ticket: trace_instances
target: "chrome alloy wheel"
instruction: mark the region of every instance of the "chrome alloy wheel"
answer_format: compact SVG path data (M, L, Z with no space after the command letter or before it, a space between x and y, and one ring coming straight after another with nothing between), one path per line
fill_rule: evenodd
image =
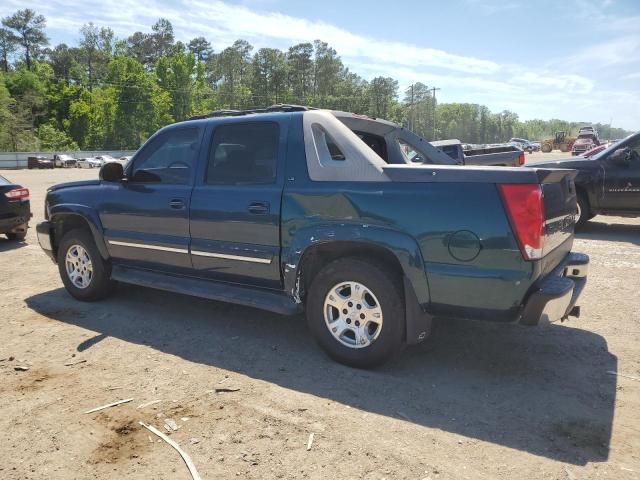
M582 215L582 211L579 201L577 204L577 210L575 220L576 225L579 221Z
M324 301L324 318L327 327L335 339L345 346L352 348L363 348L371 345L380 335L383 325L383 315L380 303L371 290L361 283L350 281L338 283L330 289Z
M66 272L69 279L74 286L81 289L87 288L90 284L93 277L93 268L91 259L85 248L76 244L69 247L66 254L65 261Z

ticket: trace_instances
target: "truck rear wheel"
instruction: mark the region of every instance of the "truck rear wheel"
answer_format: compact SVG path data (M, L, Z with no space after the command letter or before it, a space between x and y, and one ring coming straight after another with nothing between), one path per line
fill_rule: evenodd
M314 278L307 297L306 314L309 327L315 339L326 352L335 360L346 365L359 368L369 368L382 364L401 350L404 344L404 333L405 315L402 291L399 281L386 271L364 260L357 258L347 258L336 260L325 266Z
M102 258L89 231L82 229L74 229L64 235L59 245L57 261L60 275L66 289L74 298L84 301L93 301L102 299L109 295L115 286L115 282L110 278L111 272L110 264Z

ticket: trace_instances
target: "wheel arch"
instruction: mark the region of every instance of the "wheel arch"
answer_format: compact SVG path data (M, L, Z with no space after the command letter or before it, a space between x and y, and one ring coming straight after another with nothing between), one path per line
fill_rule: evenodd
M52 234L52 247L57 257L57 248L60 241L66 233L74 229L84 229L90 232L97 248L103 259L107 260L110 257L103 238L103 231L101 223L97 214L94 210L87 206L63 204L54 206L49 209L50 221L53 225Z
M415 239L401 232L369 226L342 225L309 229L297 234L290 246L283 255L283 272L285 290L298 303L304 303L309 286L322 267L335 260L346 257L358 257L383 266L393 274L397 275L404 293L407 341L412 344L423 340L429 333L431 325L431 317L425 310L430 300L429 288L421 251Z

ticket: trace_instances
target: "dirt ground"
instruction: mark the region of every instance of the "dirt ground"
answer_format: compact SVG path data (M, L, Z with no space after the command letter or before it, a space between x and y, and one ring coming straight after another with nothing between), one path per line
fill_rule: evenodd
M0 240L0 307L2 326L0 360L0 479L189 479L188 471L176 452L138 425L140 419L164 430L165 419L173 419L179 428L170 435L192 458L203 479L251 478L370 479L640 479L640 220L597 216L576 239L574 250L591 254L590 278L582 298L582 318L544 328L449 320L437 320L432 337L424 344L408 349L400 358L376 371L357 371L331 362L314 344L301 317L288 318L252 309L123 285L106 301L91 304L76 302L63 289L56 267L40 250L32 227L24 244ZM2 171L1 174L31 189L33 224L42 219L46 186L63 181L96 177L97 170ZM88 409L130 397L134 401L93 414L84 414ZM222 386L240 390L215 393ZM306 448L310 433L315 435L310 450ZM615 371L635 378L610 375Z

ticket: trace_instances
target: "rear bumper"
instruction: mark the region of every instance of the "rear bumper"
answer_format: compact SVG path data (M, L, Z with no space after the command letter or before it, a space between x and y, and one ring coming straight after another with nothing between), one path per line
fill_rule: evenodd
M28 223L31 217L31 213L25 213L13 217L0 219L0 233L11 233L24 228Z
M589 264L589 256L579 253L569 253L561 263L550 273L542 279L536 282L525 303L519 322L524 325L541 325L566 319L569 315L578 317L580 313L579 309L576 305L580 295L586 284Z
M36 226L36 231L39 244L43 251L48 255L51 260L55 262L55 258L52 246L51 237L51 223L47 221L40 222Z

